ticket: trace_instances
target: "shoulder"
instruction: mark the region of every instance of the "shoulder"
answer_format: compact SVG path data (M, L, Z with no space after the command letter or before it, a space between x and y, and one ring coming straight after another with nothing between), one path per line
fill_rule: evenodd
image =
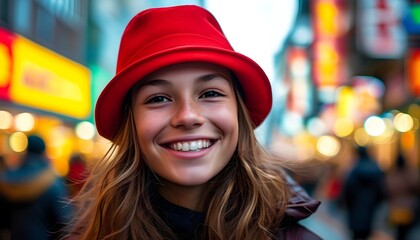
M314 199L307 194L301 186L296 183L290 176L287 180L290 187L291 187L292 193L285 211L285 216L280 226L275 233L275 239L316 240L322 239L320 237L299 223L300 220L310 217L318 208L321 203L320 201Z
M291 178L289 177L287 180L292 192L291 196L288 201L287 207L285 211L286 214L285 219L286 221L297 222L310 216L316 211L321 203L319 200L314 199L306 193L304 189L299 185Z
M316 234L305 227L297 223L290 225L277 230L274 234L274 240L286 239L303 240L319 240L323 239L321 238Z

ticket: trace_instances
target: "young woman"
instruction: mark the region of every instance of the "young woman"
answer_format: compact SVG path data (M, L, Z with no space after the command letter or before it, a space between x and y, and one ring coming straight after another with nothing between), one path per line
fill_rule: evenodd
M75 202L79 210L69 235L77 239L200 239L319 239L315 234L298 224L298 220L308 217L317 209L319 202L311 199L284 174L280 161L269 156L255 139L254 130L265 118L270 111L272 103L270 83L262 69L251 59L233 50L216 20L207 10L197 6L189 5L151 9L141 12L130 21L123 34L119 51L116 75L103 90L97 102L95 115L98 132L113 143L108 153L93 169L87 183Z

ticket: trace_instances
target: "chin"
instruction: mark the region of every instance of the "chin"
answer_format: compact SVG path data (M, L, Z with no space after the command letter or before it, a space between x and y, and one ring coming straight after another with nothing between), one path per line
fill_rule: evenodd
M190 176L187 178L177 179L173 182L175 182L179 185L188 186L196 186L206 184L211 178L210 176L206 176L200 175L198 176ZM195 173L194 175L196 175Z

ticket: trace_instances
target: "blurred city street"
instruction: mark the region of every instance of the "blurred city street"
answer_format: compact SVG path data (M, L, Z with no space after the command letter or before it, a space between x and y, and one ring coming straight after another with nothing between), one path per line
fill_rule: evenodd
M320 235L325 240L352 240L351 234L348 228L345 213L345 209L337 209L336 207L332 209L331 204L328 200L323 200L317 212L311 217L302 221L301 223L308 228ZM371 240L395 240L395 229L387 223L386 216L386 206L382 206L375 219L374 226L374 232L370 239ZM417 240L420 235L420 225L418 222L410 232L409 237L405 240Z
M82 187L91 167L108 153L111 142L98 132L95 108L99 95L116 73L117 57L121 36L128 21L138 12L146 9L172 5L194 4L210 10L219 21L224 34L229 38L235 51L251 58L263 69L271 84L272 96L250 93L251 99L272 98L269 113L261 124L254 129L259 144L280 159L285 159L298 170L292 176L307 190L309 195L322 202L317 212L300 223L327 240L353 240L352 234L363 234L371 230L368 240L420 240L420 0L224 0L66 0L58 1L36 0L0 0L0 240L10 240L10 220L3 217L9 209L6 204L34 192L17 186L21 183L29 183L29 189L42 191L54 181L62 181L72 198ZM32 133L43 139L42 153L46 161L39 161L35 172L41 171L46 179L31 179L27 169L18 174L23 180L4 174L26 166L24 156L29 150L29 137ZM57 177L53 179L50 171L46 171L46 162ZM372 230L365 225L372 222ZM255 107L257 112L263 108Z
M310 218L306 219L302 221L302 225L303 225L320 235L324 240L350 240L350 234L345 223L345 219L343 214L341 211L337 210L333 213L328 210L329 203L323 200L317 212Z

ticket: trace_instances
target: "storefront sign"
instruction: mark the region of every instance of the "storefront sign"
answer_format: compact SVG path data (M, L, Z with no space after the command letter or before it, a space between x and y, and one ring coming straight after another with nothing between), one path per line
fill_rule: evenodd
M401 58L405 52L406 49L407 35L401 21L404 11L406 8L406 1L396 0L359 0L356 15L358 29L357 34L357 46L359 47L360 51L372 58L379 58L392 59Z
M10 101L9 93L9 89L11 80L12 72L12 61L11 44L14 39L13 35L12 35L7 31L4 30L0 28L0 100L3 100Z
M17 35L12 44L12 58L13 69L11 73L11 79L8 93L10 100L14 103L47 111L79 119L85 119L89 117L91 112L91 75L89 69L31 41L25 38ZM3 63L0 63L1 68L4 68Z
M314 35L312 65L313 80L318 89L329 88L333 89L345 83L347 79L347 74L346 59L347 55L346 48L346 42L349 26L347 14L348 10L345 0L315 0L311 6Z

